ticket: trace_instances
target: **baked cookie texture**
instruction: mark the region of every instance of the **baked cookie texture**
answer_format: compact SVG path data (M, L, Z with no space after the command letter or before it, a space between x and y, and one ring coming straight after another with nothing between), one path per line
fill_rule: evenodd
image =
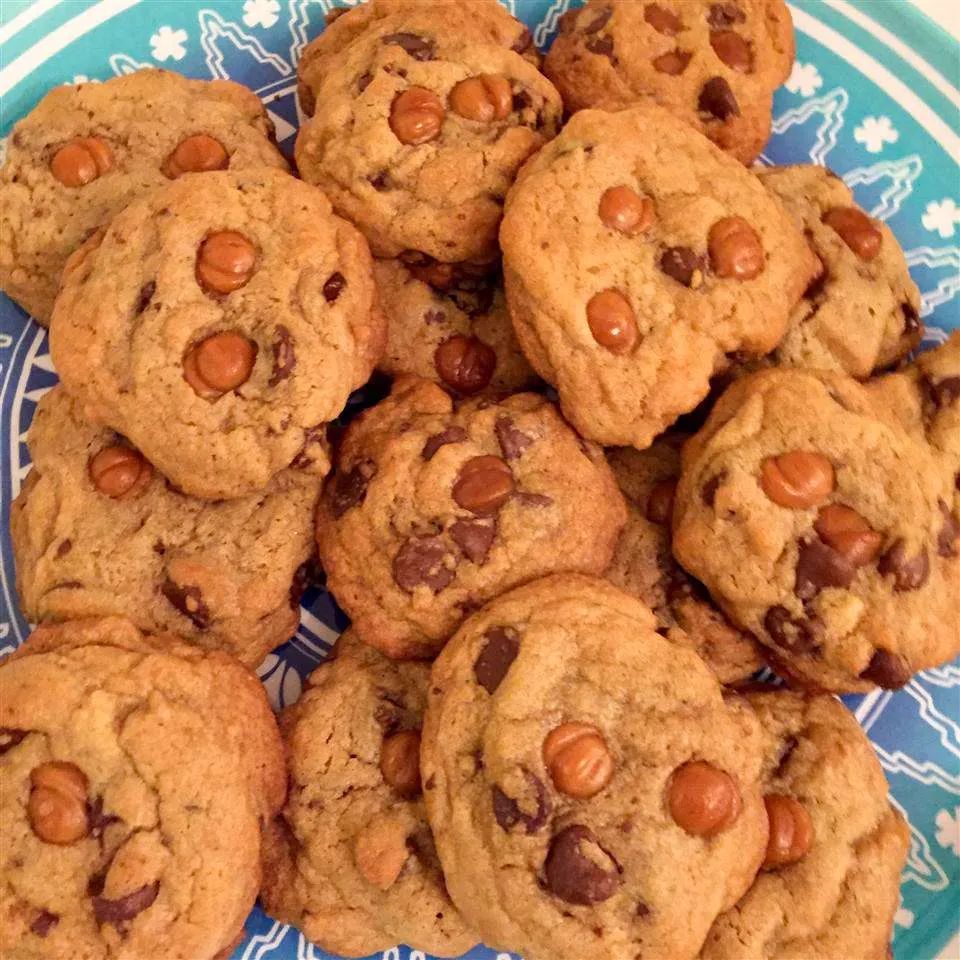
M607 458L627 502L628 518L605 576L614 585L641 600L652 609L668 639L691 645L724 684L732 684L746 679L763 666L762 648L750 634L734 627L712 601L705 587L685 572L672 556L671 519L676 486L680 471L680 452L685 435L673 434L662 437L644 452L625 447L607 450Z
M625 517L624 503L600 449L581 441L544 397L522 393L499 401L485 397L456 404L444 390L431 383L410 378L397 381L389 398L359 416L348 428L339 452L336 471L329 479L318 507L317 542L329 589L350 617L360 638L396 658L434 656L468 613L508 588L563 569L599 575L608 564Z
M737 700L725 704L718 681L696 654L659 637L650 608L602 581L575 575L557 575L520 587L491 602L462 626L433 665L422 746L422 773L428 813L451 897L488 944L518 951L532 960L575 956L590 960L638 956L694 958L716 916L736 902L753 880L767 843L767 822L760 790L760 728L751 710Z
M521 164L558 131L563 107L558 94L537 68L509 49L450 36L441 13L416 31L404 14L380 18L344 49L316 90L316 112L300 129L296 144L296 158L301 177L326 191L338 212L363 230L375 255L388 258L413 250L443 262L491 262L497 257L497 233L506 194Z
M11 509L11 530L21 608L30 622L59 621L111 615L126 616L145 632L174 635L204 648L228 651L249 666L256 666L269 651L287 640L297 629L307 561L312 557L314 510L320 490L319 478L295 469L281 471L264 491L237 500L213 502L192 498L177 491L113 431L84 423L77 405L58 385L38 403L29 435L32 469Z
M376 260L373 269L388 330L386 349L378 367L391 376L413 375L434 381L462 397L481 393L508 394L529 388L540 382L519 347L509 316L501 281L485 273L479 275L436 262L404 264L401 260Z
M755 160L770 136L773 91L788 78L794 59L794 35L789 10L783 0L741 0L721 2L678 0L589 0L583 8L568 11L560 20L560 30L544 61L544 71L560 91L569 112L590 108L617 110L647 99L657 103L745 164Z
M825 168L810 164L757 170L761 182L778 197L800 225L822 266L794 310L787 334L770 359L774 365L837 370L861 379L898 361L919 344L924 329L919 317L920 295L895 236L885 224L868 216L855 204L851 190L837 176Z
M236 498L264 488L275 474L292 463L321 477L329 468L324 426L342 410L350 391L365 382L382 352L386 329L377 303L369 248L357 230L334 214L322 192L280 172L262 170L189 175L131 204L70 258L51 326L51 356L64 385L80 401L85 418L121 432L159 470L187 494L210 499Z
M188 171L239 170L260 167L288 168L273 140L273 126L257 96L241 85L227 80L199 81L159 69L146 69L101 83L56 86L12 129L0 178L0 287L44 326L49 322L61 272L68 256L94 231L134 200Z
M727 355L760 356L775 347L787 329L790 312L818 268L814 256L792 218L751 173L662 108L648 103L615 113L587 110L574 115L559 137L543 148L524 168L508 198L501 234L508 304L520 344L535 370L557 388L564 413L583 435L603 444L644 447L708 394L710 377L728 365Z
M350 956L365 956L402 942L432 955L459 956L477 942L448 897L426 816L419 773L420 732L429 678L428 664L392 662L348 632L338 641L335 658L313 672L299 701L285 711L280 722L287 749L290 796L268 835L262 898L268 914L295 925L323 949Z
M705 960L783 960L800 957L819 960L847 957L881 960L887 958L899 896L900 875L910 844L909 830L901 814L889 804L887 784L871 744L851 714L834 698L781 691L747 695L764 729L764 788L772 814L770 842L775 862L766 865L740 903L715 921L700 956ZM796 804L803 808L797 826Z
M90 958L133 960L154 955L162 942L165 955L203 960L227 955L240 936L260 885L261 827L282 805L285 789L282 744L263 689L255 676L226 654L177 643L173 637L144 635L122 617L39 626L25 645L0 664L0 860L4 881L0 888L0 932L5 956L22 960Z
M367 0L352 8L334 8L328 13L324 30L303 49L298 62L298 100L304 115L313 116L316 104L315 95L330 70L335 68L345 48L369 29L387 17L403 14L406 20L406 32L424 30L473 43L502 46L521 54L535 65L539 63L539 56L529 30L496 0Z
M901 420L869 390L843 375L790 369L762 371L737 382L722 395L703 429L685 445L673 516L673 549L681 564L702 581L733 622L750 631L766 646L773 665L797 684L837 692L902 687L915 672L948 660L960 650L960 566L952 479L925 441L905 429Z

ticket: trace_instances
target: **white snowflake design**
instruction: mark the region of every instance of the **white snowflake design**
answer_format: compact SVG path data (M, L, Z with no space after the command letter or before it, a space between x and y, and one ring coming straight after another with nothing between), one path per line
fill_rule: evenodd
M933 201L927 204L921 222L926 229L932 232L938 232L942 238L947 239L954 235L956 227L960 222L960 208L952 198L945 198L939 201Z
M785 84L786 88L791 92L806 97L812 97L823 84L823 80L815 64L796 61L793 66L791 73Z
M185 43L187 39L187 33L184 29L173 30L170 26L162 25L150 38L151 51L154 58L161 62L171 58L178 61L183 59L186 53Z
M960 806L956 806L952 815L949 810L944 809L939 811L936 816L935 821L937 827L936 838L939 844L946 848L951 848L956 855L960 857Z
M894 128L890 119L885 116L876 117L869 116L864 118L863 123L854 129L854 138L856 142L863 144L868 153L880 153L886 144L896 143L899 138L899 134Z
M277 22L280 4L277 0L246 0L243 7L243 21L246 26L251 27L260 26L264 28L270 28Z

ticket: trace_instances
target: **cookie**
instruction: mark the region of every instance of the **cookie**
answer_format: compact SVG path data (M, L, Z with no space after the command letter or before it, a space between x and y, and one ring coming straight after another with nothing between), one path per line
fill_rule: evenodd
M477 942L449 899L427 821L420 780L419 743L430 670L426 663L395 663L347 633L338 641L336 659L317 668L298 702L284 712L281 722L288 757L289 795L281 815L268 837L262 902L270 915L295 925L323 950L363 957L401 942L433 955L458 956Z
M673 549L681 564L704 583L732 621L758 637L776 668L798 684L840 693L901 687L915 672L951 659L960 649L960 561L957 557L958 525L950 480L927 444L911 435L889 409L855 381L841 375L784 368L760 372L736 382L722 395L703 429L685 445L673 516Z
M379 368L391 376L411 375L433 380L461 397L482 393L507 394L532 387L539 381L517 344L500 282L484 272L480 274L434 261L406 264L399 260L379 260L373 264L381 305L387 320L387 346Z
M717 914L731 906L751 883L766 846L767 830L760 789L760 729L751 711L739 702L725 703L716 679L697 655L658 636L650 608L602 581L575 575L557 575L526 585L495 599L461 627L433 666L422 745L422 774L428 813L451 897L488 945L519 952L531 960L575 957L590 960L643 956L694 958Z
M716 919L701 953L702 960L780 960L802 957L806 960L834 960L839 957L888 960L894 913L898 906L901 871L911 842L907 825L888 799L888 786L871 744L851 714L833 697L803 695L781 691L747 695L764 729L764 790L770 822L770 839L763 869L737 907Z
M758 170L760 181L779 198L800 225L822 266L792 313L788 333L770 359L777 366L789 365L841 371L860 379L899 360L918 345L924 329L919 317L920 295L895 236L887 225L868 216L855 202L851 190L828 169L810 164Z
M352 226L334 215L323 193L280 172L260 170L186 176L127 207L105 230L91 238L68 262L51 325L51 356L63 383L81 402L85 418L120 431L156 468L187 494L210 499L237 498L265 488L273 476L291 464L321 477L329 469L324 426L340 413L350 392L365 382L384 348L385 325L377 303L367 242Z
M598 574L607 566L625 518L625 504L600 450L578 439L546 398L522 393L499 401L484 397L456 404L441 388L424 380L398 379L389 398L359 416L348 428L318 509L317 540L328 587L350 617L360 637L393 657L430 657L438 651L468 613L505 590L545 574L566 570Z
M304 48L299 58L297 95L301 109L306 116L312 116L316 105L315 92L342 55L346 47L370 28L386 17L401 14L405 15L407 32L420 30L441 31L450 38L460 38L469 42L501 46L519 53L536 65L540 59L529 30L496 0L367 0L352 8L335 7L328 12L324 31Z
M249 89L228 80L200 81L162 70L146 69L100 83L55 86L11 132L0 177L0 288L45 326L49 321L62 270L68 256L94 231L134 200L186 173L224 169L239 170L261 167L288 168L273 140L273 127L261 102Z
M39 626L27 643L0 665L0 912L0 938L6 956L32 960L153 957L162 943L165 956L207 960L227 956L240 937L260 884L261 826L282 806L285 789L282 744L263 689L254 675L225 653L179 644L174 637L145 635L121 617Z
M814 256L790 216L749 171L660 107L649 103L616 113L587 110L574 115L561 134L527 164L509 196L501 233L508 304L521 347L538 373L557 388L565 415L584 436L605 444L643 447L708 394L710 377L729 363L726 355L759 356L774 348L786 331L790 312L818 268Z
M607 450L607 458L627 502L628 517L605 577L617 587L637 597L652 609L664 634L670 639L691 644L725 685L746 679L763 666L762 649L749 634L734 627L711 601L705 587L686 573L673 558L670 528L674 494L680 471L680 451L684 435L666 435L643 452L628 447Z
M544 71L560 91L569 112L594 107L616 111L644 100L656 102L743 163L751 163L763 148L770 135L773 91L789 77L794 58L793 25L784 0L727 0L723 2L660 0L654 3L636 0L589 0L582 9L570 10L560 19L560 31L544 61Z
M313 117L301 126L296 143L296 158L301 177L325 190L338 212L362 229L377 257L392 258L413 250L445 263L468 261L491 263L497 256L497 235L504 199L520 165L558 131L562 108L558 93L536 68L518 54L504 47L450 38L440 20L414 32L409 19L399 14L378 19L340 53L315 92L317 105Z
M126 616L145 632L174 634L203 648L227 650L249 666L256 666L269 651L287 640L297 629L306 565L313 553L313 518L320 482L308 473L293 469L280 472L263 492L237 500L213 502L187 497L165 482L140 453L112 431L88 425L79 416L78 405L58 385L39 402L28 438L33 467L11 509L11 531L21 607L30 622L67 620L110 615Z

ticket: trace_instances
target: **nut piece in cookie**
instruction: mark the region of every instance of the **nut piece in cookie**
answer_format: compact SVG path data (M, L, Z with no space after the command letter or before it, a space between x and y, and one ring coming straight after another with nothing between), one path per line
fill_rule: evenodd
M767 818L762 800L760 727L752 711L738 698L725 702L716 678L695 653L658 635L654 614L638 600L595 578L564 574L543 578L501 595L463 623L434 664L422 741L422 773L427 809L452 899L487 944L538 960L573 957L589 960L644 956L694 959L715 917L738 901L753 881L767 845Z
M578 438L546 398L522 393L499 401L482 397L457 404L442 388L421 379L398 379L390 396L355 420L346 431L335 472L329 478L318 509L317 541L329 588L348 614L361 638L397 658L434 656L467 614L506 589L545 574L565 570L599 574L607 567L625 517L625 504L600 450Z
M0 868L0 938L7 956L70 960L75 957L156 956L159 942L167 955L212 960L233 948L257 895L261 878L262 828L282 806L285 790L282 741L263 689L256 676L223 651L204 651L166 635L144 635L124 618L112 617L41 626L0 667Z
M48 325L61 273L69 255L130 202L187 173L271 167L288 169L274 142L272 125L260 100L249 90L233 81L189 79L164 70L146 69L99 83L55 86L12 130L0 176L0 288L20 304L41 324Z

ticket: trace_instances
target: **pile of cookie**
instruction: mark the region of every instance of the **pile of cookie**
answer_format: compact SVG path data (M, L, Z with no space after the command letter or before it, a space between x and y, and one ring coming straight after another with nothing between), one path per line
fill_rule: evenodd
M431 954L455 957L480 941L539 960L886 958L909 836L868 739L834 694L895 687L960 652L960 336L911 361L922 332L919 295L894 235L857 206L840 179L816 166L750 169L769 136L772 95L793 64L793 29L783 0L594 0L565 14L543 63L528 31L494 0L371 0L331 18L299 62L300 125L293 176L255 94L232 82L190 80L159 70L53 90L14 129L0 177L0 287L50 330L51 357L61 382L40 401L28 437L33 464L10 515L21 607L38 629L0 668L0 940L9 958L227 958L254 901L331 953L361 957L402 941ZM251 668L294 633L315 558L352 625L277 724ZM352 390L382 399L350 419ZM787 683L750 680L769 666Z

